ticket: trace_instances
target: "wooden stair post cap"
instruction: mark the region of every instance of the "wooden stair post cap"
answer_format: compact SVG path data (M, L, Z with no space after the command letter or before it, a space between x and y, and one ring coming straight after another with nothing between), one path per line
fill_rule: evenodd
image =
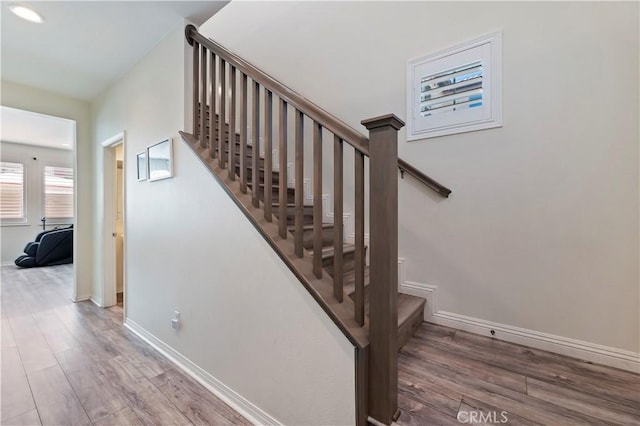
M385 115L376 117L361 121L361 124L369 130L382 127L391 126L397 130L399 130L406 125L404 122L393 113Z

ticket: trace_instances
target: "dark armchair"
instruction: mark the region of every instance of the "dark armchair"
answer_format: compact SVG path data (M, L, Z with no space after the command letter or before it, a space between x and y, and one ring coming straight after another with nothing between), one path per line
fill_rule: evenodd
M15 261L16 266L25 268L65 264L73 262L73 225L67 228L45 231L38 234L35 241L27 244L24 250L25 254L18 257Z

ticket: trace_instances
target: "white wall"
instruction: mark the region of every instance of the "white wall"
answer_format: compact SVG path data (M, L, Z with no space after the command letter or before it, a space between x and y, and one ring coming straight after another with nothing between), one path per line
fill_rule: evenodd
M44 215L43 180L44 167L50 165L69 167L73 168L74 156L72 151L4 142L0 142L0 157L2 161L16 162L24 164L26 176L25 177L27 206L27 224L2 226L0 230L1 234L1 259L2 265L12 264L18 256L24 254L23 250L27 242L33 241L36 235L42 231L41 219ZM55 225L49 224L46 229L52 229Z
M202 32L358 129L361 120L390 112L406 118L406 64L409 59L428 54L497 30L503 30L503 128L407 143L401 131L399 155L452 189L452 198L443 201L407 177L400 185L400 255L406 258L405 279L438 287L439 309L464 316L638 353L640 346L639 314L638 139L638 3L576 3L542 2L527 3L393 2L232 2L202 27Z
M184 25L179 25L131 71L93 103L96 144L126 129L127 134L125 150L125 253L125 297L127 322L195 364L269 415L285 424L350 424L354 422L354 362L352 346L275 254L186 145L179 138L177 131L184 128L185 63L191 56L184 39ZM135 154L167 136L173 136L175 177L154 182L138 182L135 177ZM99 214L102 197L101 190L102 148L97 146L94 161L97 186L95 200ZM179 333L172 330L170 322L175 310L180 311L183 325ZM96 264L100 262L101 250L96 250ZM96 225L101 226L98 213Z
M93 191L93 167L91 162L93 145L90 141L91 136L90 106L88 102L3 80L0 104L5 106L73 120L76 121L75 170L75 181L76 215L74 229L75 278L77 283L76 294L71 295L74 300L88 299L91 295L93 274L93 207L92 203Z

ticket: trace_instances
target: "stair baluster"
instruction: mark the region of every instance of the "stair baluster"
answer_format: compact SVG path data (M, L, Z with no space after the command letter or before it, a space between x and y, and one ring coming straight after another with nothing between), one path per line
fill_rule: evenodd
M296 109L295 114L295 193L295 214L294 247L296 257L303 258L303 213L304 191L303 187L304 179L304 142L303 138L304 128L304 114ZM287 189L280 186L279 191L284 191Z
M247 75L245 73L241 73L241 88L240 111L240 137L241 141L240 150L240 191L243 193L247 193L248 174L247 165L247 156L248 152L247 137L247 133L248 87Z
M209 157L214 159L216 154L215 151L216 145L215 141L216 129L216 123L218 119L216 115L216 83L215 85L216 77L216 61L214 53L212 51L209 56L209 83L207 86L209 95L208 120L209 129L207 134L206 127L206 120L205 123L205 132L202 134L205 135L205 140L208 134Z
M192 41L193 45L193 94L192 92L193 100L193 124L192 122L193 129L193 133L195 138L199 138L199 114L203 113L200 108L199 97L199 64L200 46L198 42Z
M201 69L200 74L201 79L200 86L200 100L201 104L200 117L200 128L199 132L200 138L200 145L203 149L207 147L206 143L206 123L207 101L207 50L205 46L201 46L201 54L200 65Z
M259 207L260 203L260 192L261 190L259 178L260 141L260 86L258 82L253 81L253 85L252 100L253 104L252 117L252 137L253 141L252 150L252 203L254 207Z
M279 188L287 188L287 131L288 127L287 112L287 102L281 98L280 100L279 115ZM279 236L284 239L287 239L287 216L286 191L279 191Z
M355 160L354 168L355 172L355 236L355 295L354 299L355 309L355 320L361 326L365 324L364 317L365 312L364 295L364 274L365 264L364 241L364 206L365 202L364 173L364 154L356 149L354 154Z
M322 246L322 221L323 217L322 208L322 192L323 188L322 181L322 127L320 123L314 121L313 134L313 186L314 190L313 213L313 269L314 275L318 278L322 278L322 257L323 253Z
M236 155L236 109L237 105L236 86L236 68L230 64L230 88L231 92L230 95L229 118L229 127L228 159L229 165L228 176L231 181L235 181L236 175L235 169Z
M273 180L272 163L273 156L272 149L272 135L273 129L272 118L273 99L272 92L265 88L264 93L265 114L264 119L264 140L265 144L264 167L265 196L264 199L264 217L267 222L272 222L272 205L273 201L272 196L272 178Z
M344 276L343 249L344 240L343 235L343 140L338 136L334 134L334 195L333 199L334 211L334 237L333 244L335 252L334 257L333 272L334 296L341 304L343 301L344 285L343 286Z
M227 130L226 121L226 107L227 99L226 76L226 62L219 56L219 65L218 69L219 77L219 90L216 90L215 79L212 79L212 89L215 93L219 91L220 95L219 106L219 111L217 127L218 131L218 141L217 146L219 158L219 164L222 169L226 168L225 161L226 158L225 153L225 143ZM212 60L212 67L215 67L215 61ZM217 103L212 102L212 106ZM212 147L217 145L212 143ZM229 136L231 133L229 129Z

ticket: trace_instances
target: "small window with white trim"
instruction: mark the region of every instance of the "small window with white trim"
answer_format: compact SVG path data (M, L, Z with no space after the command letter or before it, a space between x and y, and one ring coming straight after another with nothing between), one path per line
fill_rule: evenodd
M74 182L73 169L67 167L49 166L45 166L44 171L44 215L48 223L65 223L73 220L74 212L73 206L74 196Z
M0 164L0 222L4 225L11 224L27 223L26 206L25 169L24 164L15 162L8 162L2 161Z
M409 118L407 140L415 140L502 126L501 83L501 42L502 36L499 32L408 62L407 93Z

